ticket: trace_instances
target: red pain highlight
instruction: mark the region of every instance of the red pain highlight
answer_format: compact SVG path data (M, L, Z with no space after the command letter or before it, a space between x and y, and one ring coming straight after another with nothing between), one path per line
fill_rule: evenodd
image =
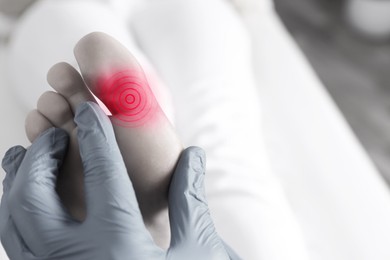
M113 122L122 126L129 127L135 127L143 125L150 122L155 115L158 105L153 93L149 86L149 85L144 76L143 72L132 70L121 70L114 73L101 76L97 83L96 94L110 111L114 119Z

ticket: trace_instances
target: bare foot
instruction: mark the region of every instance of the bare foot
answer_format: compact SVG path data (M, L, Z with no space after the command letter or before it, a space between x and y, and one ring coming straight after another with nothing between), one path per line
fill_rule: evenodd
M78 150L77 139L77 127L73 121L74 113L79 103L95 100L84 83L85 81L91 91L105 103L112 113L112 121L118 144L121 150L129 175L133 183L146 226L159 246L167 249L170 239L167 196L171 175L182 150L182 146L172 127L162 111L149 87L142 70L132 55L119 43L108 35L101 33L92 33L80 40L75 49L75 56L79 64L84 80L75 69L65 63L60 63L52 67L48 74L48 82L58 93L50 92L44 93L38 101L38 109L30 113L26 120L26 131L31 142L43 131L52 126L64 128L71 135L71 142L66 160L61 171L58 187L58 191L65 205L73 216L81 220L85 217L85 207L83 197L83 170Z

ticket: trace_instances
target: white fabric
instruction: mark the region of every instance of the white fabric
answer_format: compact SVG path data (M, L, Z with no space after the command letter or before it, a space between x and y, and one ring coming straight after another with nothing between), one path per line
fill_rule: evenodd
M255 48L255 66L264 109L266 132L268 147L272 160L273 168L279 177L304 233L311 259L335 259L339 260L352 259L390 259L388 244L390 240L390 198L388 188L324 88L272 10L255 10L251 9L243 15L250 30Z
M170 88L173 98L177 130L185 145L196 145L205 148L208 160L206 187L210 210L219 233L244 259L306 259L306 252L301 233L276 177L271 173L265 149L261 120L261 110L253 74L249 36L235 11L224 0L165 0L158 3L151 1L138 11L134 11L130 22L137 42Z
M243 2L240 9L251 32L255 54L256 78L265 120L267 151L271 156L273 169L278 175L303 234L311 259L390 259L387 243L390 239L390 197L387 188L333 103L280 23L267 1L263 0L262 4L251 5L251 1L245 1L252 8L246 8ZM225 112L218 109L217 95L206 97L207 86L221 86L222 79L216 77L205 81L196 81L191 87L192 91L198 88L204 93L194 93L192 101L188 96L192 93L180 93L191 107L189 121L202 127L211 126L212 116L229 129L206 128L203 140L193 127L186 130L183 116L176 108L178 129L187 142L195 141L206 146L208 153L208 195L219 231L241 251L244 246L241 242L255 242L255 250L248 253L268 256L262 259L305 259L291 255L283 258L283 252L273 251L291 240L292 235L298 233L293 225L295 218L285 219L279 212L288 212L288 208L273 176L267 171L266 160L261 151L262 140L255 137L253 143L261 145L252 155L253 147L246 142L236 141L228 145L248 146L248 162L258 159L249 169L263 169L258 177L251 175L251 171L241 171L248 179L238 180L239 164L235 157L237 151L220 150L218 141L223 137L216 136L214 131L231 135L230 128L236 129L240 132L249 131L247 138L253 135L250 131L260 131L258 123L245 122L245 114L241 124L232 124ZM134 45L128 36L123 37L124 28L118 25L111 29L113 16L96 5L86 1L78 1L78 9L72 10L74 1L69 0L51 4L47 1L34 9L20 22L16 39L7 53L15 56L14 64L7 64L10 73L4 75L4 68L0 66L0 102L2 126L0 130L0 156L9 146L17 144L28 145L24 136L23 123L27 107L31 107L42 90L47 88L44 77L49 66L58 61L66 60L73 64L71 49L75 41L90 30L103 30L118 38L133 50ZM269 223L290 223L292 232L286 232L285 239L273 244L280 233L272 225L268 231L263 225ZM245 74L238 73L230 82L226 82L229 92L226 99L237 93L232 83ZM221 225L232 216L239 220L240 230L232 237L235 227L233 219L227 226ZM207 107L219 116L210 113L196 121L197 116L192 116L197 108L201 114ZM243 97L255 92L251 88L249 72ZM238 214L220 216L217 212L223 212L233 206ZM251 218L260 212L257 208L268 214L261 220ZM240 114L227 104L221 103L232 114ZM174 87L187 79L187 75L171 85ZM263 180L257 191L253 186L258 179ZM255 107L260 104L249 102L242 107ZM27 86L35 86L23 92L28 95L19 95ZM181 105L173 92L175 106ZM257 111L249 109L251 115L257 118ZM248 241L251 234L260 241ZM258 237L253 233L257 228L261 233ZM234 102L242 103L238 94ZM206 104L195 103L197 97ZM14 80L5 81L5 76L10 76ZM17 95L9 88L18 88ZM59 32L65 38L54 37ZM220 19L217 9L215 19ZM294 243L300 243L299 235ZM165 81L174 81L166 76ZM229 158L228 163L220 158ZM115 0L119 7L121 0ZM232 44L246 44L239 41ZM0 255L0 259L6 259L4 255ZM4 64L3 55L0 60ZM250 233L242 235L242 231Z

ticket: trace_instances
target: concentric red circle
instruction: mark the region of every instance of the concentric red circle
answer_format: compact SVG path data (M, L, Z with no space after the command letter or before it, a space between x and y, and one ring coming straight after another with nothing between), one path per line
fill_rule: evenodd
M103 77L99 80L98 85L97 95L110 111L116 122L124 126L134 127L135 126L142 125L149 121L154 114L157 107L157 103L153 94L146 80L143 76L143 74L137 71L123 70L107 77Z

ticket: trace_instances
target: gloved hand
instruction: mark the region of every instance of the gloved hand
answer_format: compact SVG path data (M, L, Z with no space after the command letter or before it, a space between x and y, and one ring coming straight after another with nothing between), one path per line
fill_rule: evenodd
M216 232L209 211L204 191L205 155L202 149L194 147L186 149L181 156L171 182L169 194L169 203L171 234L171 246L166 252L155 245L143 222L134 191L117 144L110 121L95 103L84 103L77 110L75 120L78 126L78 137L81 157L84 165L85 183L85 195L87 206L87 218L81 223L73 220L63 207L55 190L56 178L67 149L68 137L64 130L53 128L43 133L27 150L20 146L13 147L6 154L3 160L3 167L7 174L3 183L4 191L0 208L0 229L1 241L8 255L12 260L55 259L100 259L104 260L117 259L144 259L148 260L159 259L238 259L237 255L222 241Z

